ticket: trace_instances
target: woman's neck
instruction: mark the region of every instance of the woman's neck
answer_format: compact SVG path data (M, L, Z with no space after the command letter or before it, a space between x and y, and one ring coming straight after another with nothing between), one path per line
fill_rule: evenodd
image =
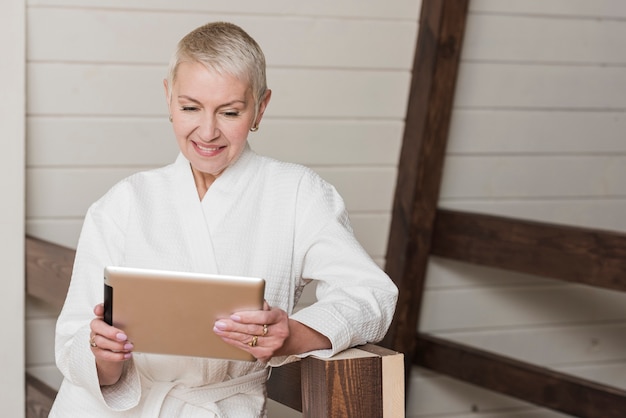
M212 185L216 178L217 177L207 173L201 172L191 167L195 183L199 198L201 200L203 199L210 186Z

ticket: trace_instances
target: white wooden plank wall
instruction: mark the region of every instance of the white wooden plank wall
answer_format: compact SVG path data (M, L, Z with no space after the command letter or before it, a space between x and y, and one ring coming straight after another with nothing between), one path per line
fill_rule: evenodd
M626 231L626 20L626 3L621 0L529 0L523 1L471 0L440 201L442 207L559 223ZM535 277L436 259L430 263L420 329L459 341L619 387L626 388L626 294L572 285ZM556 417L561 415L416 368L409 396L409 417Z
M420 6L419 0L325 0L313 2L295 2L288 0L223 2L200 0L177 2L162 0L27 0L27 233L74 248L87 206L120 179L133 172L166 164L175 159L177 148L167 118L162 82L169 58L179 37L206 21L227 20L239 24L260 42L268 60L268 83L274 94L259 133L251 135L251 144L258 152L311 166L336 186L346 201L358 237L378 264L384 263L390 213L405 114ZM54 384L58 384L51 355L55 311L31 299L27 315L27 366Z

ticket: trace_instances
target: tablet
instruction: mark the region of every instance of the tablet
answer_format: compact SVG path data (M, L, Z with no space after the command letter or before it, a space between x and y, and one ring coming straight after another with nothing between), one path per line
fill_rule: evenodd
M123 330L134 345L134 351L139 352L215 358L234 360L255 361L254 357L245 351L227 344L213 332L214 322L219 318L227 317L234 312L248 310L258 310L263 308L265 281L260 278L218 275L109 266L104 268L104 321Z

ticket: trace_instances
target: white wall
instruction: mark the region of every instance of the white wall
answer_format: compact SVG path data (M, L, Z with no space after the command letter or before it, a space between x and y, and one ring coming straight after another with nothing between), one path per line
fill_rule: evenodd
M252 137L253 147L265 154L310 165L336 185L344 195L361 239L375 258L382 264L407 95L419 8L413 1L396 1L385 4L351 1L335 2L295 6L288 2L240 2L221 12L219 2L187 2L183 11L171 2L136 1L132 6L92 1L89 9L71 5L79 1L31 1L28 11L28 79L29 83L28 146L28 230L36 235L69 245L74 245L86 207L117 180L136 170L171 162L176 149L168 123L161 84L166 64L177 40L190 29L208 20L227 19L244 26L259 42L267 54L269 84L274 93L260 132Z
M262 153L312 166L337 186L346 199L357 234L375 260L383 264L420 5L418 1L327 0L315 2L294 2L289 0L225 2L190 0L183 7L166 0L93 0L28 0L27 232L74 247L86 207L118 179L134 171L171 162L175 151L161 90L166 63L178 37L207 20L228 19L245 27L260 43L267 55L269 83L275 94L261 129L251 142ZM626 231L624 111L626 4L621 0L527 0L523 2L472 0L440 202L446 207ZM626 309L622 295L434 259L430 266L421 328L447 337L607 382L624 385ZM558 415L417 368L409 395L409 417L553 417ZM55 382L51 343L55 312L29 300L27 361L30 367Z
M2 377L0 381L0 401L3 416L18 417L24 416L24 260L24 110L25 104L24 81L25 31L23 0L5 0L0 5L0 47L3 57L0 61L0 77L3 81L2 96L0 103L0 135L3 151L0 155L0 165L2 172L0 179L0 193L2 201L0 208L0 263L3 267L2 279L2 290L0 294L0 316L3 320L2 343L0 347L0 368Z
M194 27L211 20L228 20L241 25L259 42L267 57L269 86L274 92L259 132L250 136L252 146L260 153L311 166L339 188L346 201L357 236L378 264L384 264L389 221L414 51L420 2L412 0L373 1L369 0L327 0L312 2L295 2L288 0L223 2L192 0L183 3L161 0L92 0L27 0L28 9L27 218L26 228L29 234L74 247L87 206L121 178L133 172L170 163L178 152L167 116L162 84L168 61L178 39ZM34 300L29 300L27 361L30 369L52 384L60 383L53 364L52 341L56 312Z
M440 199L441 207L552 222L626 231L626 32L626 3L621 0L586 1L540 0L509 2L494 0L471 0ZM420 329L451 339L626 389L626 294L579 286L436 259L430 263ZM554 417L559 415L416 368L409 396L409 417Z

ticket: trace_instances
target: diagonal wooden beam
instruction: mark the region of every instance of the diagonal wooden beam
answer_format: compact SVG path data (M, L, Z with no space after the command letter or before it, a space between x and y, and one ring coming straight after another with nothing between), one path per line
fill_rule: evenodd
M64 303L70 281L75 254L75 250L49 242L30 236L26 236L25 241L25 245L26 263L25 267L26 277L26 294L39 298L60 309Z
M420 311L427 261L430 250L432 229L437 206L457 74L469 0L423 0L417 46L414 60L412 80L398 174L386 260L386 270L399 288L399 302L392 325L382 345L404 353L406 359L412 358L415 350L415 337ZM411 363L407 360L406 365L407 372Z

